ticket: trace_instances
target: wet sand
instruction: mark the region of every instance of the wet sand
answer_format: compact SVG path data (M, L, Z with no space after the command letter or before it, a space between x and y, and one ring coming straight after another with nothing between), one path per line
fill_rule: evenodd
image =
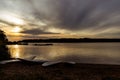
M22 62L18 62L16 63L12 63L1 65L0 66L0 80L120 80L120 65L110 65L94 64L83 64L81 63L73 65L71 64L60 63L58 64L46 67L42 67L41 64L33 63L26 63Z

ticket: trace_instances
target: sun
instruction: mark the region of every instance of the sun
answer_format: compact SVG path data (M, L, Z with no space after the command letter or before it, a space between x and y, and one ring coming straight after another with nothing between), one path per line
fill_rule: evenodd
M18 27L14 27L12 30L12 32L17 33L21 32L22 29L21 28L17 26Z

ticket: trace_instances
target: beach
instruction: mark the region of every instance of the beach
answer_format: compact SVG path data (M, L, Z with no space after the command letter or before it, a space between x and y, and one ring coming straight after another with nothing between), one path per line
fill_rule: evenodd
M37 63L30 63L18 62L14 62L16 63L1 64L0 67L0 80L120 80L120 65L112 65L96 64L87 64L79 63L72 65L74 64L60 63L53 65L45 67L41 66L41 64Z

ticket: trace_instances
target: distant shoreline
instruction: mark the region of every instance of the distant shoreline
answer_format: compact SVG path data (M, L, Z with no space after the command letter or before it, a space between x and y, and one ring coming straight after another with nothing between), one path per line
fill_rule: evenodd
M109 39L99 38L95 39L87 38L81 38L77 39L71 38L61 38L59 39L27 39L19 41L12 41L14 42L9 41L8 44L26 44L27 45L29 43L105 43L112 42L117 43L115 42L120 42L120 39Z

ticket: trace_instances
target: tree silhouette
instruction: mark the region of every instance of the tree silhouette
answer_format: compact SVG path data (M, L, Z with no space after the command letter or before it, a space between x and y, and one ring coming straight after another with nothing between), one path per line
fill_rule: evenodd
M0 32L0 61L3 60L4 60L10 59L10 55L7 45L6 47L6 42L7 44L8 40L5 34L1 29Z

